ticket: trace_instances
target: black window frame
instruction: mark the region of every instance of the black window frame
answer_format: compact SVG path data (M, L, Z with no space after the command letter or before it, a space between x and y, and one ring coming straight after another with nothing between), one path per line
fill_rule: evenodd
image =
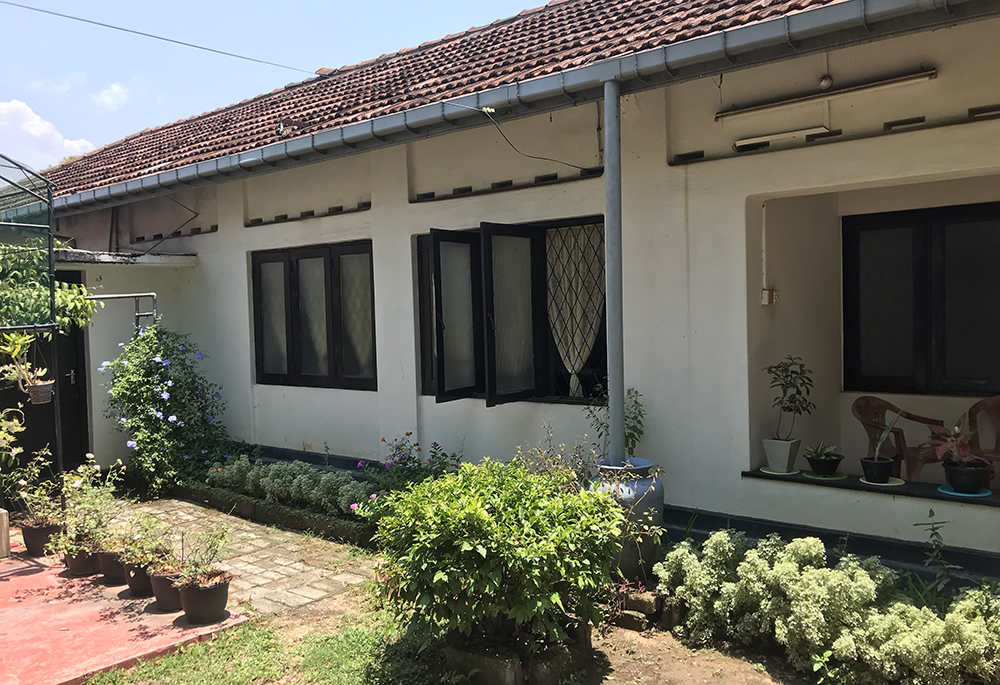
M874 392L979 397L1000 394L1000 379L960 379L947 377L945 370L945 297L944 276L945 236L948 225L979 221L1000 221L1000 201L871 214L842 216L843 289L844 390L850 392ZM862 376L860 314L860 242L863 231L891 230L900 228L911 230L913 277L913 369L911 374L903 376Z
M558 351L548 322L545 242L547 230L596 223L604 225L604 215L589 215L580 217L516 224L482 223L479 228L456 230L431 229L430 233L416 236L419 343L421 359L421 394L434 396L439 403L467 397L483 399L491 406L517 401L532 401L569 404L589 404L592 397L575 397L555 393L557 370ZM532 242L531 268L532 288L532 336L535 389L505 394L496 392L495 336L492 324L492 238L495 234L530 238ZM476 386L442 391L438 380L443 376L442 323L440 316L441 294L439 253L435 246L435 236L448 236L456 241L469 243L481 264L473 260L473 287L480 292L473 294L474 317L477 327L474 332L477 376ZM604 345L596 345L593 354L603 355L603 375L596 381L606 386L607 362ZM607 314L605 301L598 340L606 339Z
M251 252L252 294L254 322L256 383L263 385L279 385L297 387L314 387L377 391L377 344L375 320L375 289L372 240L359 240ZM346 375L343 370L343 332L341 324L340 256L368 254L371 284L372 340L373 349L372 374L371 378ZM302 374L300 354L301 333L298 313L298 260L323 257L326 299L326 333L328 357L328 374L322 375ZM263 321L260 275L260 265L268 262L283 262L285 306L286 374L267 373L264 366Z

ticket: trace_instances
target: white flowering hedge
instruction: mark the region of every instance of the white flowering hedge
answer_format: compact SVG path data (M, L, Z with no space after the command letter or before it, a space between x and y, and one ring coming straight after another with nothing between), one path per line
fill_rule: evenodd
M826 549L818 538L799 538L786 543L773 535L752 547L740 532L722 531L714 533L700 548L686 540L672 549L663 562L655 566L661 595L679 598L686 605L686 619L675 630L682 639L698 645L726 639L757 648L782 647L791 663L801 671L820 672L827 682L860 685L899 683L906 685L959 685L972 678L994 683L1000 675L1000 595L991 584L961 593L942 618L928 607L916 607L898 588L896 575L875 559L860 560L847 555L833 568L827 567Z

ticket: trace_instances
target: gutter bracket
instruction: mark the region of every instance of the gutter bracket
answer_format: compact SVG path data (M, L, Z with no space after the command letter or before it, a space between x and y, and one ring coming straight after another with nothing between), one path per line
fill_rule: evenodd
M573 105L577 105L577 99L565 89L565 72L561 70L560 75L560 88L563 94Z
M441 113L440 117L442 121L450 126L455 127L457 126L457 123L453 122L446 117L445 110L445 101L440 104L441 109Z
M420 133L419 129L412 128L408 123L407 118L407 109L402 112L403 116L403 125L406 130L411 133L415 135L419 135Z
M351 149L356 149L356 144L348 143L344 138L344 131L342 125L339 129L340 140L343 145Z
M784 15L784 19L785 35L787 43L793 50L798 51L800 50L800 46L795 43L791 37L790 24L788 15ZM866 0L861 0L863 5Z
M523 100L520 94L520 89L521 83L517 82L515 85L515 96L517 100L518 105L528 110L532 109L531 105Z
M634 78L647 86L651 83L650 79L645 78L640 74L637 54L633 54L634 72Z
M733 58L729 55L728 50L728 33L723 30L722 36L722 40L723 44L722 48L723 56L727 62L735 67L736 63ZM787 18L786 16L786 37L787 35Z
M370 119L370 133L372 137L380 142L386 142L387 139L385 137L377 135L374 130L374 119Z
M677 77L676 72L671 69L668 64L667 55L667 45L660 49L662 50L662 62L663 68L669 78L674 79Z

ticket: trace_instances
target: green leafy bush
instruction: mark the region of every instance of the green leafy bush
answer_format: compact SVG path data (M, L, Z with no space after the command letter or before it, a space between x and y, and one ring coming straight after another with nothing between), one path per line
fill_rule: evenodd
M463 464L458 470L382 497L385 516L380 520L375 540L385 551L385 580L379 585L382 593L402 615L412 611L415 622L428 638L453 630L468 636L524 637L533 644L565 638L564 627L574 619L596 622L601 616L595 600L611 585L611 568L620 551L620 537L624 514L609 494L594 490L569 493L560 479L529 471L521 460L505 464L486 460L481 465Z
M61 474L61 491L65 504L62 520L63 528L53 536L48 544L48 550L53 553L73 555L99 551L112 523L123 512L125 501L115 498L115 489L123 470L119 463L113 466L103 475L92 454L88 454L86 462L76 469Z
M358 505L375 492L373 484L356 481L346 472L322 472L303 462L277 462L273 463L253 462L244 455L224 462L217 462L211 465L206 481L208 485L271 502L275 502L331 516L351 515L357 507L351 508L352 504Z
M830 569L822 542L815 538L798 538L786 544L774 535L751 547L742 534L722 530L709 537L700 550L688 540L674 547L654 570L660 578L659 594L680 598L687 608L685 621L675 632L690 643L701 644L728 639L753 647L783 647L792 665L806 672L823 670L824 682L864 685L897 682L907 685L958 685L970 677L992 682L1000 673L1000 597L993 586L966 592L954 602L945 616L939 617L931 608L914 606L898 589L895 574L875 559L860 560L847 555Z
M156 322L128 343L120 343L122 354L112 362L103 362L100 370L112 373L109 385L109 416L116 419L119 429L131 435L126 444L134 450L130 470L140 486L156 496L184 479L202 479L208 465L213 461L226 459L242 447L230 439L218 418L225 409L220 387L207 381L197 364L204 356L187 336L167 330Z
M383 464L360 461L358 466L364 470L369 480L374 483L378 491L401 490L411 483L416 483L456 469L461 461L461 455L457 453L447 453L437 442L433 442L426 454L419 444L411 440L411 433L407 431L402 438L397 438L388 443L388 453ZM386 437L380 440L385 443Z

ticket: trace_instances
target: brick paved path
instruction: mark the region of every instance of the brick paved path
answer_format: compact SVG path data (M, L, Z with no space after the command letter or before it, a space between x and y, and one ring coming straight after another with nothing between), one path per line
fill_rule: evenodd
M309 535L255 523L199 505L179 500L160 500L137 505L139 510L154 514L169 521L174 529L178 548L180 532L209 529L225 525L229 530L231 543L222 567L235 575L230 588L231 602L249 603L256 610L267 613L281 613L330 598L359 586L373 577L373 559L367 552Z

